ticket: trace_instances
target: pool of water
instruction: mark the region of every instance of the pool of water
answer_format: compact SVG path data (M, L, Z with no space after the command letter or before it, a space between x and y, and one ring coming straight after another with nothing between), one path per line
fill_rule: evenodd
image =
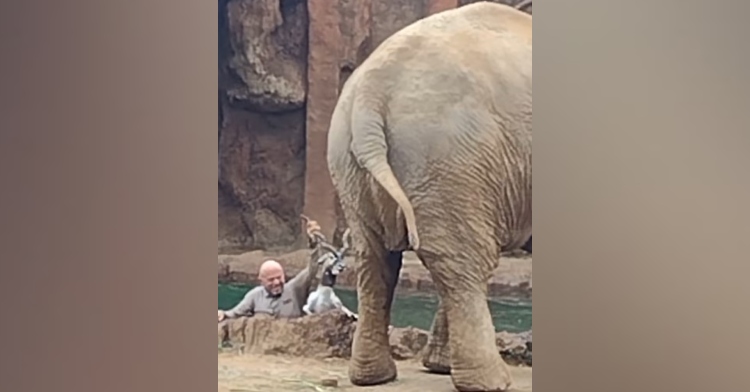
M398 327L412 326L429 331L438 303L437 297L433 295L411 295L397 294L392 307L391 323ZM532 329L532 310L531 301L508 299L493 299L488 302L496 331L521 332ZM224 310L231 308L238 303L249 289L253 287L248 285L232 285L218 284L218 308ZM357 312L357 295L355 290L334 289L345 305L353 311Z

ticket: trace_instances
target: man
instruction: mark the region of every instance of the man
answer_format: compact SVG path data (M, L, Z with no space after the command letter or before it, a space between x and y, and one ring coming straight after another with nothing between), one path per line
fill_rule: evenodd
M296 318L304 315L302 308L307 299L317 272L318 266L315 262L316 257L311 257L308 268L300 272L290 281L286 282L283 268L276 260L267 260L261 265L258 275L261 285L251 289L235 307L226 311L218 310L218 322L228 318L233 318L263 313L282 318ZM310 246L314 247L321 236L320 227L315 221L307 220L307 233L310 240Z

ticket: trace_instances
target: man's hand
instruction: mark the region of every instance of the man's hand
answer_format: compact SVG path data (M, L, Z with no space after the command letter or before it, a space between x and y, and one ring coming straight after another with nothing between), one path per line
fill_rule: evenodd
M306 226L306 231L308 235L308 236L312 237L314 232L320 232L323 230L317 222L317 221L312 220L308 220Z
M218 310L218 322L219 322L223 321L226 317L226 315L224 311L222 310Z
M301 217L305 223L305 231L308 238L308 243L310 248L314 248L320 244L321 242L325 242L325 237L322 232L322 229L318 222L302 214Z
M321 227L320 226L316 221L311 219L305 215L303 214L299 216L305 221L306 228L306 232L308 236L312 237L312 233L316 231L321 231Z

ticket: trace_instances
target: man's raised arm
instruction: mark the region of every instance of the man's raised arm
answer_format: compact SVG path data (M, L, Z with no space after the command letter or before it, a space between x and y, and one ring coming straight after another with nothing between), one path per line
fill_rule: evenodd
M316 280L319 267L317 260L321 255L321 249L318 245L327 241L322 232L320 225L315 221L303 216L306 222L306 231L309 247L314 250L310 254L307 268L301 271L288 282L287 286L294 290L295 295L300 303L304 303L308 295L313 289L313 285Z

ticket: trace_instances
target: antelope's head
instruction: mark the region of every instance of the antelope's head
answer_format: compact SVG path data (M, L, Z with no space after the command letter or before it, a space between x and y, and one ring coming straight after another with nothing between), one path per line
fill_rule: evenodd
M311 257L316 258L311 261L323 266L325 274L339 275L345 268L344 258L350 247L351 235L350 228L344 232L342 240L342 246L338 248L328 241L324 234L321 231L320 225L315 221L302 214L301 217L305 223L307 236L311 240L315 247L315 251L311 253Z
M337 248L327 241L326 240L320 241L317 244L319 250L316 262L324 267L324 271L336 275L340 274L346 267L344 259L350 247L350 229L348 229L344 232L342 241L343 243L341 247Z

